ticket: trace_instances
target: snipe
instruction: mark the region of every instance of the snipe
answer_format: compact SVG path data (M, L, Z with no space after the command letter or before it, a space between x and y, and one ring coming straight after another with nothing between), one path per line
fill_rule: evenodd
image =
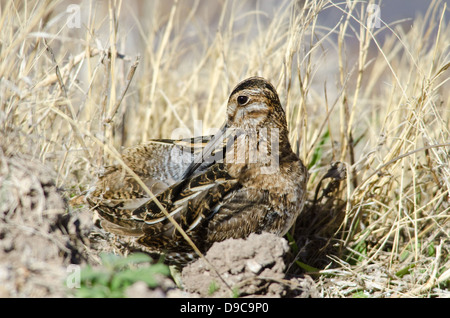
M188 140L158 140L128 149L123 155L124 162L141 177L167 211L179 224L199 249L203 253L215 242L231 238L245 238L251 233L271 232L281 236L287 232L303 208L308 178L308 172L302 162L292 150L288 138L288 132L285 114L275 89L268 81L259 77L251 77L238 84L231 93L228 101L226 122L215 136L195 138ZM88 202L103 218L102 225L105 229L116 234L136 236L136 240L150 252L164 253L168 262L183 264L195 259L197 255L158 206L119 164L108 168L87 197Z

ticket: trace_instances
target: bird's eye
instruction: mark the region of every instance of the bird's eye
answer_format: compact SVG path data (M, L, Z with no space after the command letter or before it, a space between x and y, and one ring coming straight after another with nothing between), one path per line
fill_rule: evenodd
M249 100L249 98L250 97L246 96L240 95L242 96L238 96L237 99L238 104L242 106L246 104Z

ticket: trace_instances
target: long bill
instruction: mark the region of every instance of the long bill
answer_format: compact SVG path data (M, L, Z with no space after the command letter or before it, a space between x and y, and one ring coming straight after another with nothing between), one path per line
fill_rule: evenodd
M225 155L225 149L230 146L234 141L233 130L228 128L227 123L224 123L220 129L213 137L205 146L200 153L197 154L192 162L183 174L181 179L183 180L192 176L203 163L210 165L214 164L216 162L223 160Z

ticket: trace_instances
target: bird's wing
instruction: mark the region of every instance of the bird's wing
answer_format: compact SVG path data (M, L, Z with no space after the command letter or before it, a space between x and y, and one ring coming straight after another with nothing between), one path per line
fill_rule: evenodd
M185 231L189 231L196 227L204 218L209 218L218 211L220 204L228 194L240 187L238 180L231 177L227 172L223 163L214 164L207 170L191 178L185 179L175 184L156 197L168 213L178 221ZM151 200L134 211L132 216L135 220L142 221L148 225L152 225L159 224L167 219L167 216L158 206L155 201Z
M195 154L200 152L204 145L211 140L212 136L203 136L193 138L176 140L162 139L149 140L149 142L125 149L122 156L124 163L136 173L142 180L147 187L156 195L161 193L173 184L180 180L181 175L192 161ZM104 206L105 209L112 209L133 210L139 207L149 199L149 195L145 192L136 180L120 165L116 164L105 168L105 170L99 177L95 187L87 191L86 197L89 203L95 207Z
M182 177L183 173L192 162L194 158L197 154L202 152L203 147L211 140L212 136L201 136L192 138L172 140L173 139L156 139L150 140L143 144L125 149L122 156L125 163L129 166L142 178L151 178L163 181L170 185L184 178Z
M197 173L202 171L206 169L217 162L223 162L225 151L226 145L229 140L227 134L227 133L231 131L227 129L227 124L225 123L215 135L209 136L209 140L204 144L200 151L195 153L192 161L189 166L187 166L182 175L181 179L189 178Z

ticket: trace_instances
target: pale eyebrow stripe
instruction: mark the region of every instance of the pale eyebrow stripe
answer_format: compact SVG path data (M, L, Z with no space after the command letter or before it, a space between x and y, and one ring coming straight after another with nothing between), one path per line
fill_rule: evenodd
M259 95L263 93L263 90L259 89L261 88L256 88L254 89L246 89L250 94L255 95Z

